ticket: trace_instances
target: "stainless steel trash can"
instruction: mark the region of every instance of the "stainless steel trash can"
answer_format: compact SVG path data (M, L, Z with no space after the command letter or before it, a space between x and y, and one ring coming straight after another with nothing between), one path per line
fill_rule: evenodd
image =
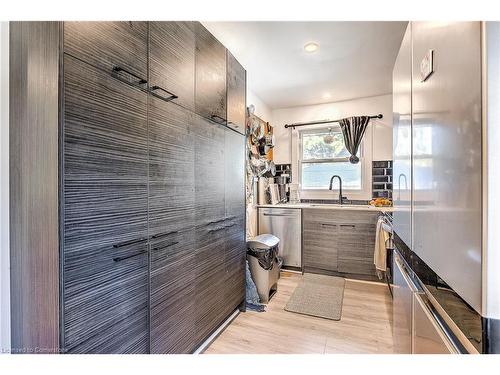
M276 236L269 234L261 234L247 241L247 257L251 274L257 289L261 303L268 303L271 298L277 290L277 285L282 264L282 259L278 258L279 240Z

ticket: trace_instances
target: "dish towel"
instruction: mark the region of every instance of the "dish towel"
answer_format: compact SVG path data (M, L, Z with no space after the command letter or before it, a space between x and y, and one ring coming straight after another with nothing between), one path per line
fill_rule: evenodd
M376 227L376 233L374 255L374 263L376 270L377 275L379 279L382 279L387 269L387 255L386 242L390 236L388 232L383 228L383 218L379 217Z

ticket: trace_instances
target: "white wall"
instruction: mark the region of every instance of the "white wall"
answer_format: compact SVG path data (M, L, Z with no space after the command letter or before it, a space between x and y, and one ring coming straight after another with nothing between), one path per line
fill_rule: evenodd
M8 75L9 57L8 59L9 41L9 26L8 22L0 22L0 353L10 349L10 290L9 233L9 127L8 96L9 90Z
M337 119L357 115L369 115L384 114L382 119L371 120L363 141L364 159L363 173L364 187L363 191L358 193L350 192L347 196L351 199L371 199L371 160L392 160L392 94L363 98L339 102L272 110L272 117L276 142L274 150L274 160L276 164L292 163L292 179L298 184L298 130L285 129L283 125L298 122L331 119ZM308 199L327 199L336 196L330 192L318 191L303 191L301 197Z
M254 105L255 109L255 115L256 115L263 120L269 122L273 126L272 117L272 112L270 108L247 86L247 106Z

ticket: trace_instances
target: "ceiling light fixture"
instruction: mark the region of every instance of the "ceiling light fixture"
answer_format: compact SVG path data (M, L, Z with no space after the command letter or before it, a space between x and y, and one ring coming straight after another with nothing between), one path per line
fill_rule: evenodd
M319 44L318 44L314 42L310 42L304 45L304 50L309 53L316 52L319 48Z

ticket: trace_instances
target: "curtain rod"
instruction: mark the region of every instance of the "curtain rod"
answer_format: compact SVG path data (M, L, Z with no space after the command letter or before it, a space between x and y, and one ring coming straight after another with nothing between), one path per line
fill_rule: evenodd
M292 128L304 126L321 124L334 123L339 122L343 119L338 119L336 120L324 120L312 122L308 122L289 124L287 124L283 127L287 128L292 127ZM383 114L379 114L374 116L369 116L370 119L383 119Z

